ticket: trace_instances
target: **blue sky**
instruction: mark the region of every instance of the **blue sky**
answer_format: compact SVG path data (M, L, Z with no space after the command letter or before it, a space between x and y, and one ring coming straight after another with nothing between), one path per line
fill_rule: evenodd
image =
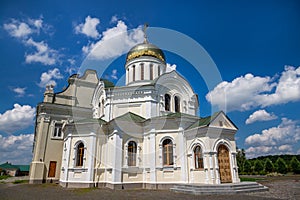
M115 60L105 71L103 76L116 83L124 74L124 62L126 50L142 39L142 25L146 22L152 27L159 27L177 31L190 37L203 47L214 61L223 79L209 90L201 76L195 74L195 68L186 59L166 51L167 63L176 65L176 70L188 79L199 96L201 116L211 115L211 108L224 109L222 104L226 98L226 113L239 128L236 138L238 147L246 149L248 157L272 154L293 153L300 154L300 121L299 117L300 95L300 1L202 1L146 1L112 1L50 1L1 1L0 6L0 73L2 74L0 88L0 163L10 161L16 164L30 163L31 155L36 104L42 101L45 84L53 83L57 93L67 86L67 79L70 74L77 72L94 45L101 43L119 51L105 52L99 56L108 55ZM128 31L123 37L121 44L115 43L108 39L112 34Z

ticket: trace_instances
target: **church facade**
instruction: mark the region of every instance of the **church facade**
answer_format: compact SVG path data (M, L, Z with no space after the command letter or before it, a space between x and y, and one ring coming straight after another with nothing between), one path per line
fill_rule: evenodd
M54 93L52 86L47 86L43 102L37 105L37 110L34 143L34 152L30 170L30 183L38 183L56 181L65 187L96 187L123 188L168 188L177 183L192 183L211 184L234 183L239 182L236 152L235 135L237 128L225 114L221 111L204 118L196 115L199 108L198 98L188 81L175 70L167 72L165 56L162 50L146 41L133 47L127 54L125 67L126 71L126 85L121 87L110 87L98 78L95 70L86 70L82 76L73 75L68 79L69 86L62 92Z

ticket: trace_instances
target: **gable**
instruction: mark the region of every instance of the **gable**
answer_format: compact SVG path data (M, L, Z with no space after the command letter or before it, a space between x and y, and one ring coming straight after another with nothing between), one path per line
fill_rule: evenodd
M212 117L212 119L209 126L212 127L217 127L231 129L237 130L238 128L233 123L224 113L224 112L220 111L222 112L219 112L214 115L216 117Z

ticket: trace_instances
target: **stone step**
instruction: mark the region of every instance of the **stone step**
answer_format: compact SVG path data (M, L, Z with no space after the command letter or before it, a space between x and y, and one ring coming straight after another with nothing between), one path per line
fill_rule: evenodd
M214 185L202 184L177 184L169 190L176 192L194 194L228 194L233 193L254 192L259 192L266 191L269 189L268 188L262 185L255 182L241 182L243 183L225 184Z

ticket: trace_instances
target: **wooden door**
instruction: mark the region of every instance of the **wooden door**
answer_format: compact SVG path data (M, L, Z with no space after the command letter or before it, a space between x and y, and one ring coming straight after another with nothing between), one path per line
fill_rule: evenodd
M49 168L48 178L49 177L55 177L56 167L56 163L58 162L54 161L50 161Z
M220 145L218 149L218 158L219 170L221 183L230 183L232 182L231 173L230 160L229 156L229 152L228 148L224 145Z

